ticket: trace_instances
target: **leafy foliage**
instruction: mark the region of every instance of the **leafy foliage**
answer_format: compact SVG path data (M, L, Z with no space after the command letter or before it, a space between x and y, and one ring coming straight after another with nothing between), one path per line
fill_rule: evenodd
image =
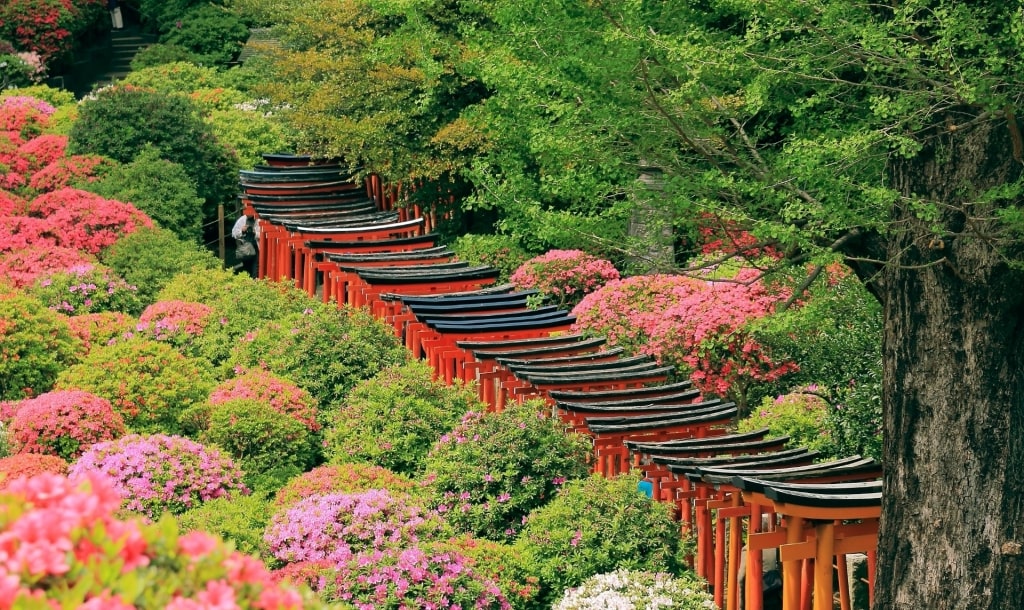
M259 557L266 555L267 545L263 538L264 530L271 517L270 504L264 496L258 493L211 499L176 516L182 532L200 531L211 533L232 544L239 552Z
M771 436L790 436L789 447L805 447L811 450L821 451L827 457L835 452L826 423L830 406L823 399L811 393L794 392L774 398L766 397L753 411L750 415L740 421L737 428L740 433L768 427ZM817 389L812 386L807 392L811 392Z
M49 391L60 373L78 360L79 343L70 330L63 316L51 311L37 299L0 287L0 351L0 400L21 399Z
M192 8L178 17L175 22L175 27L165 30L159 42L182 47L195 54L205 65L224 65L235 59L249 35L249 30L238 17L224 9L210 4L206 4Z
M460 385L448 386L432 379L433 370L423 362L414 360L403 365L388 368L356 386L345 396L340 407L333 413L331 424L325 435L325 454L333 462L367 461L404 475L416 475L423 467L423 461L431 446L457 423L465 412L482 407L473 391Z
M27 292L37 298L52 309L66 315L78 315L108 311L136 315L141 312L142 306L136 293L137 289L115 274L112 269L96 264L87 263L71 267L65 270L51 272L39 278Z
M458 260L465 261L473 265L485 264L501 270L500 281L508 281L513 272L529 259L530 255L519 244L514 238L506 235L488 235L464 234L457 237L450 245Z

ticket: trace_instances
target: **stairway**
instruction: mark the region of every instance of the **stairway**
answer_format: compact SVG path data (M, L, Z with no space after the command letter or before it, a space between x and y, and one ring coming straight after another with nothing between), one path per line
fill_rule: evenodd
M136 26L126 24L126 28L119 30L111 30L110 35L110 48L109 59L96 76L96 86L100 87L114 82L123 78L131 71L130 64L136 53L140 50L155 42L155 36L144 33Z

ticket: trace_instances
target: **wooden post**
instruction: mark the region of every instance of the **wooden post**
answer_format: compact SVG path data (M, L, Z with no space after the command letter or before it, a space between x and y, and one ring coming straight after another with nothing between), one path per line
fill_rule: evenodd
M218 237L219 255L223 266L226 262L225 217L224 204L218 204L217 215L218 213L218 229L219 233Z

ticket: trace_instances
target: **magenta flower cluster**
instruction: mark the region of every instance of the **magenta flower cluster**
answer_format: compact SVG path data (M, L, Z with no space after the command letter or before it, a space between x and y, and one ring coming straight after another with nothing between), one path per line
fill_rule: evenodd
M176 300L156 302L148 307L140 314L138 330L148 332L154 339L167 341L176 335L182 334L192 338L201 334L214 310L205 304Z
M155 518L165 511L178 514L205 501L238 493L249 493L242 481L242 473L231 459L212 449L182 437L157 434L153 435L129 435L116 440L94 445L73 464L68 476L74 478L90 472L100 472L111 478L115 487L126 499L126 508Z
M365 492L352 494L338 493L311 496L297 502L290 508L274 515L265 535L271 553L281 561L292 563L311 561L327 561L333 564L343 563L359 552L404 547L437 533L443 527L440 519L402 497L393 495L386 490L374 489Z
M562 306L575 304L585 295L593 292L610 281L619 279L620 275L612 263L579 250L551 250L545 254L528 260L511 275L510 280L518 289L536 289Z
M126 430L122 417L114 411L109 401L85 391L70 390L49 392L20 402L17 406L9 428L9 437L13 451L25 453L43 453L57 456L69 461L75 460L89 447L96 443L117 438L125 434Z

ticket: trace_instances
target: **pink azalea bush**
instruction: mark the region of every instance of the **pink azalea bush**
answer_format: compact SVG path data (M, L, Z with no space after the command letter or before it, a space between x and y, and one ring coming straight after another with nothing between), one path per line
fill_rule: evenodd
M51 273L94 264L98 262L93 256L75 249L52 246L35 245L8 252L0 255L0 277L4 277L9 283L18 288L23 288L33 285L37 279Z
M6 190L0 189L0 217L4 216L21 215L25 213L27 209L27 201L20 197Z
M715 281L668 275L640 276L611 282L602 289L583 299L573 311L577 318L574 330L607 336L610 343L623 346L632 352L652 355L660 361L676 364L688 370L695 385L705 392L734 398L742 408L747 388L755 381L775 381L797 368L792 361L777 362L747 331L746 324L771 313L777 303L789 297L787 289L770 287L757 278L758 270L742 269L730 281Z
M135 330L142 335L157 341L167 342L186 355L196 356L195 342L213 318L214 310L209 306L199 303L175 300L155 302L142 312Z
M55 455L65 460L72 461L80 457L87 448L96 443L115 439L125 434L126 430L123 419L114 411L107 400L83 391L54 391L21 401L9 426L9 439L12 451L24 453L41 453Z
M292 479L275 494L274 505L279 512L291 508L302 499L316 495L325 495L333 493L344 493L348 494L365 492L374 489L384 489L395 497L415 493L417 488L414 481L380 466L362 463L334 464L319 466Z
M19 148L25 143L17 131L3 131L0 124L0 189L18 190L26 183L25 175L29 168L29 161L19 154ZM0 112L0 121L4 118Z
M55 108L46 102L25 96L13 96L0 99L0 132L8 132L20 138L30 138L40 133L47 126L50 116L55 112Z
M236 399L252 399L267 402L278 412L288 415L302 423L312 432L318 431L321 427L317 420L317 410L315 401L309 393L289 380L267 371L257 370L246 371L240 370L241 374L218 385L210 394L209 401L212 406Z
M38 193L49 193L82 182L94 182L99 179L102 174L114 166L115 162L98 155L74 155L58 158L35 172L29 177L28 184L29 188Z
M117 487L99 473L91 472L74 479L48 473L12 482L1 501L6 508L0 515L0 545L7 559L0 564L0 610L15 608L80 608L90 610L197 610L201 608L244 610L299 610L305 607L320 607L320 603L289 586L275 582L270 573L257 559L231 550L220 540L199 530L180 536L172 519L153 524L137 519L124 520L117 515L121 500Z
M56 456L36 453L22 453L0 458L0 493L4 490L14 481L20 478L31 477L44 473L61 474L66 474L70 466L68 462Z
M159 434L149 435L131 434L112 441L95 444L72 465L68 476L75 478L91 472L101 472L111 479L114 488L125 500L125 508L156 519L164 512L179 514L207 500L249 491L242 482L242 474L233 461L216 450L182 437Z
M83 250L92 254L98 254L102 249L111 245L121 237L132 233L141 227L153 227L153 220L130 204L104 198L86 191L72 188L63 188L39 196L30 203L29 212L31 216L45 218L52 228L59 245Z
M328 561L339 565L359 552L405 547L431 537L441 537L445 531L443 522L437 515L409 502L407 498L394 495L383 489L375 489L359 493L334 493L311 496L298 501L293 506L274 515L265 535L271 554L281 562Z
M13 215L11 216L0 216L0 253L8 253L31 247L50 248L58 245L57 231L50 223L43 219L24 216Z
M116 275L109 267L91 263L83 263L63 270L52 272L36 280L28 292L54 310L67 315L75 315L105 311L116 311L135 315L141 308L141 303L137 295L137 288Z
M583 296L593 292L610 281L619 279L619 272L610 262L578 250L551 250L546 253L526 261L511 275L510 282L520 289L536 289L562 306L570 306L578 303Z

